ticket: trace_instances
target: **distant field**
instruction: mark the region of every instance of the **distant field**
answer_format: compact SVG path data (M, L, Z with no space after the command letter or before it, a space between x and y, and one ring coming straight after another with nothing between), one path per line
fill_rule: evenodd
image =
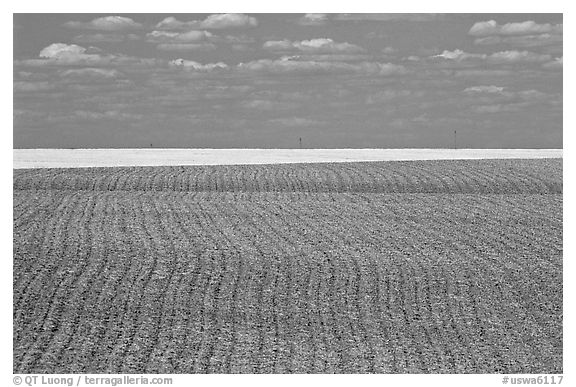
M248 373L562 373L562 159L518 160L410 161L275 165L37 169L14 170L14 348L13 371L17 373L202 373L209 372Z
M467 159L501 159L562 158L562 149L397 149L15 149L13 152L14 168L56 168L79 167L151 166L212 165L270 164L287 163L351 162L358 161L438 160Z

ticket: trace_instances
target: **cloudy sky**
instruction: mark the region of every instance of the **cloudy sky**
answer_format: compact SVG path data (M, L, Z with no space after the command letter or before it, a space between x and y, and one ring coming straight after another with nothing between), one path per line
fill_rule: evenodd
M305 147L329 148L348 147L452 147L455 129L459 147L486 148L562 148L562 85L563 47L562 14L135 14L15 14L14 19L14 148L173 147L230 147L296 148L300 137Z

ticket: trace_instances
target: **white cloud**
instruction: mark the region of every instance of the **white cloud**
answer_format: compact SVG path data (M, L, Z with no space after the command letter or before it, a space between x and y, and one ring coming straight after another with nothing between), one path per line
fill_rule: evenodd
M201 21L196 20L185 22L180 21L173 17L167 17L156 25L156 29L167 30L182 30L198 28L207 29L241 28L256 27L258 23L256 18L242 14L236 14L231 13L227 14L214 14Z
M103 54L100 49L82 47L74 44L54 43L41 50L39 54L39 59L16 60L14 65L33 66L76 66L81 65L94 67L99 66L120 65L143 66L157 65L163 61L157 59L139 58L116 54Z
M92 68L84 68L80 69L73 69L61 71L59 75L64 78L69 78L82 80L93 79L113 79L118 77L122 74L120 72L114 69Z
M85 29L109 31L120 31L127 30L138 29L142 27L142 25L129 18L125 17L117 16L109 16L97 18L89 22L85 22L71 21L64 24L65 27L77 29Z
M76 43L89 43L112 42L117 42L132 41L139 40L141 36L134 34L107 34L97 33L95 34L86 34L75 36L72 40Z
M529 21L517 23L508 23L500 26L496 21L491 20L475 23L469 31L469 34L473 36L479 37L497 35L529 35L549 33L562 34L563 27L562 24L551 24L547 23L543 24L538 24L533 21Z
M236 14L231 13L227 14L216 14L208 16L205 20L201 22L204 28L210 28L215 29L228 28L235 27L233 28L248 27L256 27L258 24L256 18L252 17L242 14Z
M440 58L450 60L458 61L458 62L470 59L486 59L486 54L481 54L467 53L459 49L452 51L446 50L441 53L437 55L433 55L432 58Z
M384 53L386 55L391 55L396 53L398 51L395 48L388 46L383 49L382 48L382 53Z
M325 25L328 21L328 16L327 14L315 13L308 13L303 16L297 20L297 23L301 25Z
M275 74L290 73L299 73L310 74L327 73L336 68L330 63L311 62L306 62L287 60L283 58L279 60L264 59L252 61L247 63L240 63L237 68L242 71L249 71Z
M158 50L167 51L208 51L216 49L215 45L211 43L207 43L203 42L204 43L163 43L156 46Z
M283 58L279 60L262 59L246 63L240 63L237 68L241 71L249 71L273 74L293 74L310 75L347 73L352 74L359 74L387 76L404 74L408 72L403 66L388 63L368 62L363 62L351 64L342 62L328 62L300 61L290 60L290 58Z
M75 56L86 55L86 48L73 44L69 45L62 43L55 43L46 47L40 51L39 56L43 58L63 58L69 56Z
M363 48L356 45L345 42L342 43L336 42L328 38L319 38L310 40L296 41L285 40L279 41L268 41L264 43L263 48L268 50L277 51L299 51L307 53L353 53L364 52Z
M156 26L157 29L168 30L182 30L190 28L196 27L199 21L183 22L178 20L174 17L170 16L172 17L167 17L158 23Z
M203 64L193 61L181 59L175 59L177 60L170 61L169 65L174 68L180 68L186 71L205 72L209 72L221 70L226 70L229 68L228 65L222 62Z
M190 31L184 32L152 31L146 35L146 39L148 42L161 43L157 45L157 49L165 51L207 51L216 49L216 45L208 41L215 37L212 33L205 31L192 30Z
M148 42L161 43L186 43L206 41L214 35L207 31L200 31L192 30L185 32L180 33L178 32L156 31L151 32L146 35L146 39Z
M374 56L365 54L306 54L302 55L296 55L284 56L280 59L286 60L303 61L331 62L350 62L367 61L374 60Z
M492 85L488 86L475 86L466 88L463 92L469 94L487 93L490 94L502 94L504 91L504 87L500 87Z
M529 51L522 51L514 50L502 51L490 54L468 53L458 49L452 51L445 50L443 53L430 57L433 58L440 58L456 62L461 62L473 60L481 60L493 64L505 64L528 63L540 63L549 61L553 58L548 54L540 54Z
M70 45L62 43L54 43L41 50L39 54L40 60L36 60L38 64L70 64L68 65L83 64L87 65L92 64L101 64L103 60L100 54L94 53L88 53L88 50L84 47L73 44ZM26 62L33 63L34 59Z

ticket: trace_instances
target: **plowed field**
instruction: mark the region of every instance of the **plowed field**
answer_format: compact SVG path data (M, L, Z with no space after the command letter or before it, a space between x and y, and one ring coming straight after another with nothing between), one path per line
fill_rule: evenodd
M139 167L14 170L13 372L22 373L561 373L562 365L562 159L525 160L423 161L239 166Z

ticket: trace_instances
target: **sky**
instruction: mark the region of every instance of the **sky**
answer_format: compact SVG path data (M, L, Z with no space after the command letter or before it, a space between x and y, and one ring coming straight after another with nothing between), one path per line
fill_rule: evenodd
M13 91L13 148L297 148L301 145L307 148L448 148L456 146L462 148L562 148L563 23L561 14L14 14Z

